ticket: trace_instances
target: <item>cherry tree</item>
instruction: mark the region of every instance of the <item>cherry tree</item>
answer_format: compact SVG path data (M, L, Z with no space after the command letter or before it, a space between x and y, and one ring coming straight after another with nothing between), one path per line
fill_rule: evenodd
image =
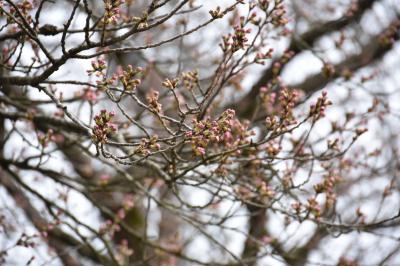
M289 1L285 0L124 0L0 0L0 241L0 262L5 265L269 265L395 265L400 263L399 148L399 71L400 3L396 0Z

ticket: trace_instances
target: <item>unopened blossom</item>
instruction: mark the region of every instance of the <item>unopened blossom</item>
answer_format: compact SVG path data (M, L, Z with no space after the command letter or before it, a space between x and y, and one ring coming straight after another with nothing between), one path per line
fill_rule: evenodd
M111 122L111 119L115 116L115 112L108 112L107 110L103 109L100 113L94 117L95 125L92 130L93 132L92 138L95 143L105 143L107 140L107 136L113 133L117 132L117 126Z
M86 71L90 75L94 74L98 77L103 76L105 75L105 71L107 67L105 60L101 58L97 59L99 60L92 60L91 63L92 69Z

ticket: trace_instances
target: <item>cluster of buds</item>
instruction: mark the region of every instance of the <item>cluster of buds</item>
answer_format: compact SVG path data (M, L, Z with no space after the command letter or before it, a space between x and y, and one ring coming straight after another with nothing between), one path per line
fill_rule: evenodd
M112 77L108 78L103 77L103 79L102 80L98 80L96 81L97 87L99 90L104 91L108 90L109 87L115 84L117 78L114 74Z
M310 108L309 112L309 116L313 118L314 121L318 120L320 118L325 116L325 111L327 106L332 105L332 103L331 101L327 99L327 92L325 91L323 91L321 96L318 98L316 103L311 105Z
M94 125L92 138L95 143L105 143L107 140L107 135L114 133L117 131L117 127L115 124L111 123L111 119L115 116L115 112L109 112L105 109L101 110L100 114L95 116L94 119L96 125L95 126Z
M118 77L119 81L122 83L124 90L130 92L130 91L134 91L141 82L141 80L137 78L138 75L142 73L143 70L140 67L134 68L130 65L128 65L127 69L121 73Z
M141 17L133 16L130 17L130 21L136 23L138 29L142 29L148 27L148 21L149 15L147 11L143 11Z
M271 156L276 156L282 149L282 147L277 140L274 139L266 143L266 147L265 149L268 155Z
M23 15L25 19L28 23L32 23L33 21L33 20L29 13L34 7L34 5L31 0L23 0L23 1L17 4L16 5L17 9L18 9L19 13ZM17 11L14 7L10 7L10 14L15 15L17 14ZM7 16L7 23L16 23L11 18Z
M265 53L259 52L257 53L254 60L254 63L263 65L265 64L265 60L270 59L272 58L273 48L271 48L266 52Z
M103 22L104 24L108 24L112 23L115 24L120 16L121 10L120 11L120 7L124 2L124 0L104 0L105 9L105 13L103 18Z
M212 18L215 19L223 18L224 14L222 11L220 6L217 6L215 10L210 10L209 12Z
M271 21L273 25L278 27L280 26L284 26L290 21L284 16L286 15L286 11L282 3L281 2L283 1L274 1L276 2L275 5L274 10L271 15Z
M298 122L295 119L293 114L293 110L298 100L299 95L298 91L284 87L282 91L279 96L279 103L281 110L281 121L284 126L292 125Z
M398 19L390 24L390 25L379 37L379 43L384 46L392 45L398 37L398 32L400 28L400 19Z
M306 207L306 208L310 213L314 215L315 218L319 218L321 215L321 208L319 204L315 198L309 198L307 201L308 203Z
M314 185L314 189L317 194L321 193L325 193L326 195L326 202L325 204L327 208L331 207L336 201L336 195L334 191L334 188L337 183L341 180L341 177L337 175L332 174L328 174L324 179L322 183L317 183L319 184Z
M243 27L239 26L235 26L234 29L234 35L232 36L232 40L231 47L233 52L234 52L240 49L245 49L246 44L248 40L247 35L248 34L251 32L251 29L244 29Z
M193 71L189 72L186 72L182 74L183 85L186 89L191 90L197 85L199 80L199 76L197 71Z
M159 98L159 92L157 91L151 91L146 97L150 110L156 113L159 113L159 115L162 111L162 106L159 102L158 100Z
M97 59L99 60L95 60L91 61L92 70L87 70L87 72L90 76L91 75L94 73L97 77L103 76L105 75L105 71L107 67L105 60L101 58Z
M156 134L149 139L143 138L140 143L138 147L136 148L134 152L135 154L139 154L143 156L147 156L148 155L153 151L157 151L160 149L160 145L161 144L157 143L158 139L158 137Z
M175 89L178 85L179 84L179 80L178 78L172 79L167 78L167 79L164 80L164 82L162 82L162 85L167 88L171 90Z
M210 142L219 142L225 139L232 139L231 127L234 119L235 112L231 109L227 109L229 110L224 111L222 115L218 119L213 121L209 118L202 121L194 121L194 130L186 132L186 136L192 144L192 148L195 154L199 156L205 154L206 149Z
M38 139L39 143L43 148L47 147L50 141L54 141L55 139L54 133L52 129L49 129L46 133L46 134L39 133L38 135Z
M265 120L266 128L271 131L275 131L274 132L279 130L280 126L279 122L277 117L273 116L267 116Z
M223 36L223 40L222 44L220 44L221 49L222 48L223 52L225 52L229 51L233 53L241 49L245 49L248 40L247 36L251 31L251 29L246 29L246 31L243 27L239 26L235 26L234 29L234 34L228 34L227 36Z
M268 186L263 180L258 188L259 195L264 199L269 199L273 198L276 194L276 193L271 186Z

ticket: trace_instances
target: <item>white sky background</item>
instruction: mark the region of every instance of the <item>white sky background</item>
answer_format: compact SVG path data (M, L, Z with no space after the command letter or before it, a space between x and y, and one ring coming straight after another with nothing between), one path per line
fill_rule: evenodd
M292 85L302 81L306 74L318 72L322 65L320 60L310 53L306 52L295 59L287 68L283 74L283 79ZM384 64L391 78L369 82L367 86L368 90L398 90L398 85L400 81L400 64L399 60L400 44L396 46L384 59ZM19 247L11 250L7 259L10 265L23 265L33 254L38 258L30 265L59 265L58 260L51 260L46 245L41 245L39 253L35 254L30 250ZM78 215L76 217L85 217L85 220L90 219L93 227L98 227L98 217L89 202L77 193L72 192L68 202L68 208ZM86 70L90 69L90 60L79 60L79 64L72 59L56 73L52 76L56 79L86 80ZM334 259L339 257L349 246L354 238L350 234L330 241L322 245L328 257L323 257L318 253L311 257L311 261L326 261L330 257ZM23 175L25 181L33 186L44 195L57 201L55 192L59 186L45 178L35 181L31 173L27 173ZM331 85L328 93L334 104L327 113L328 119L339 119L345 110L341 107L335 107L335 103L340 101L341 97L346 97L345 89L339 85ZM359 140L358 145L365 145L372 150L380 147L380 139L375 137L379 134L379 128L374 128L373 124L368 133ZM198 238L191 246L188 251L189 255L194 254L199 258L206 258L210 250L206 239ZM65 9L56 8L43 17L41 23L44 24L48 23L61 26L64 21ZM371 104L371 96L363 90L356 90L354 94L355 108L367 109ZM236 254L241 254L244 237L233 233L227 242L228 247ZM57 153L50 161L51 168L70 173L72 170L70 166L65 164L61 154ZM224 23L219 22L204 32L204 40L208 40L221 34L220 26ZM6 206L14 206L11 199L4 190L0 187L0 207L1 213ZM19 138L14 136L13 145L6 146L6 155L10 157L18 155ZM157 223L160 215L154 206L153 210L149 235L157 234ZM249 72L255 75L248 75L242 84L250 84L257 79L257 75L263 67L254 67ZM230 225L245 231L246 220L244 217L229 221ZM6 241L0 234L0 250L12 244L19 235L18 234ZM282 228L279 220L272 218L269 222L269 227L278 233ZM376 237L365 234L358 244L362 246L375 241ZM81 89L68 86L60 87L66 97L73 95L74 91ZM12 209L18 219L21 225L29 224L20 210ZM298 233L297 240L301 239L313 226L309 224L305 224ZM375 15L381 20L387 18L386 9L375 8ZM377 208L372 203L362 208L363 212L373 214ZM208 0L203 0L202 3L207 10L216 6L216 1ZM277 260L265 259L259 265L282 265ZM397 92L391 99L393 106L399 108L400 97ZM397 243L385 240L378 244L384 249ZM398 208L399 198L389 198L391 206ZM374 27L367 20L362 29L374 31ZM36 92L32 95L40 99L48 99L43 93ZM25 232L29 234L36 231L32 226L24 226ZM324 39L320 44L323 49L333 45ZM201 192L193 193L193 200L197 201L201 196ZM328 56L333 62L339 55L334 52ZM400 4L398 0L385 1L392 5ZM228 4L233 1L218 1L218 5ZM387 183L378 183L373 185L385 187ZM392 126L400 131L398 122ZM320 125L319 129L323 135L324 126ZM81 20L77 20L73 24L81 25ZM369 189L370 184L365 184L365 189ZM34 204L40 203L32 197ZM393 235L399 235L398 229ZM54 106L49 105L48 111ZM362 192L354 191L355 195ZM367 69L361 72L369 73ZM373 255L369 258L373 262ZM294 224L292 229L297 229ZM32 137L33 143L36 138ZM19 230L23 226L18 226Z

